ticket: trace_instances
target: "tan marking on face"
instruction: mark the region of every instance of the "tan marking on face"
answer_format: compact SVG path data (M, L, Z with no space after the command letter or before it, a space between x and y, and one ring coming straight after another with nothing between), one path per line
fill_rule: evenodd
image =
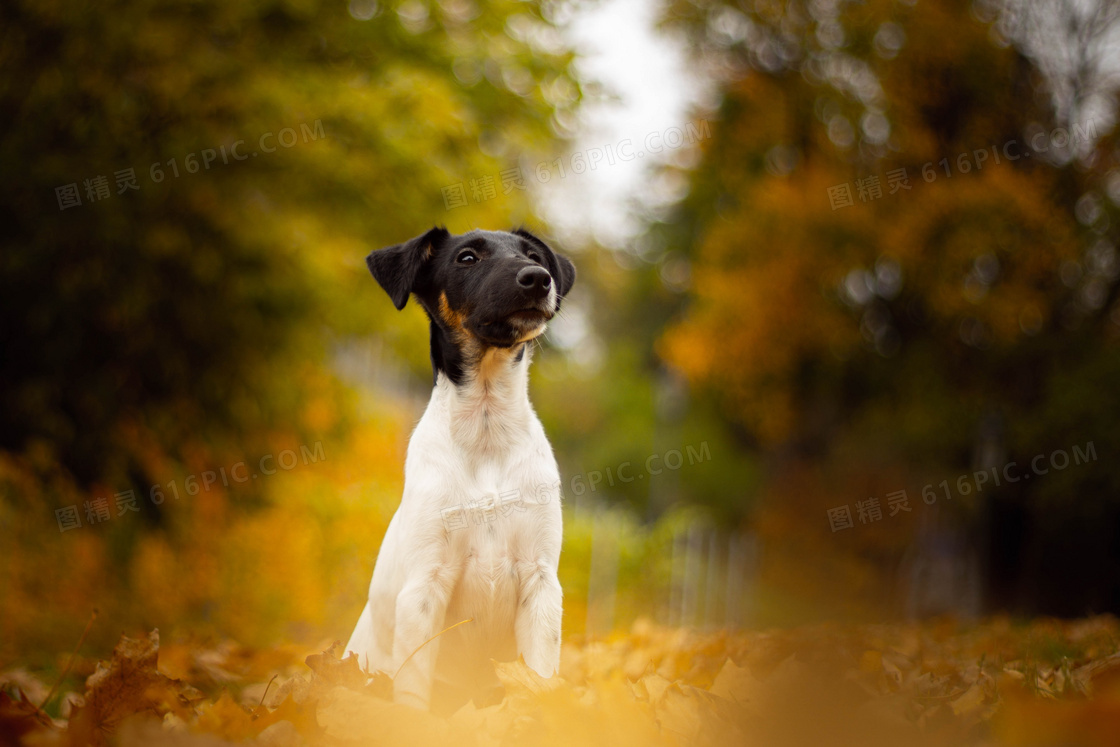
M439 312L442 319L452 333L454 335L461 340L473 338L472 334L465 326L466 313L452 309L447 299L446 292L441 292L439 298Z

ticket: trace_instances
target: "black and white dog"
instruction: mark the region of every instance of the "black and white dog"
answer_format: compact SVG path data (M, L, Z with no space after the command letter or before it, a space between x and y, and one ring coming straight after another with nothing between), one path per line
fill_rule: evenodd
M521 654L529 667L546 678L558 671L561 635L562 591L556 574L562 536L559 471L548 440L527 396L528 372L533 340L542 334L574 282L575 266L530 233L474 230L460 236L437 227L407 242L372 252L366 262L399 311L413 294L429 316L434 384L431 400L413 433L407 451L403 497L380 548L366 606L347 645L367 671L394 673L394 700L416 706L449 708L497 684L490 659L511 660Z

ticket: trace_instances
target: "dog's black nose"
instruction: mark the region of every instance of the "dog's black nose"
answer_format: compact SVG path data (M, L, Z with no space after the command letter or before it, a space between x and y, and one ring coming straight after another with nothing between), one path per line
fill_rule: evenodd
M551 277L547 271L542 267L534 265L526 267L520 270L517 275L517 281L519 285L526 289L542 295L546 293L551 285Z

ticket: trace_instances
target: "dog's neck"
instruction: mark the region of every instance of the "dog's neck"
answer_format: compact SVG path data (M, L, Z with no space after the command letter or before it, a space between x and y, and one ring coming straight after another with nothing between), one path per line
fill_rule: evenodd
M531 355L531 343L519 343L511 347L486 347L469 356L465 355L459 377L453 378L447 371L436 368L432 404L445 410L451 441L462 450L481 455L501 453L527 432L533 413L528 396L528 372Z

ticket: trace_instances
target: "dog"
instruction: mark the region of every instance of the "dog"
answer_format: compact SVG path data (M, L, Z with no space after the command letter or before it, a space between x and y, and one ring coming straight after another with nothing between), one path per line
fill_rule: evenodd
M575 266L527 230L499 231L475 230L456 236L439 226L407 242L371 252L366 265L399 312L413 295L429 317L433 393L407 447L403 496L380 547L363 612L346 647L368 673L379 669L393 676L393 701L424 709L450 711L473 697L478 704L499 691L491 660L508 661L520 656L535 673L549 678L558 672L561 642L562 592L557 573L562 536L559 471L553 452L528 397L528 370L535 340L542 335L575 281Z

